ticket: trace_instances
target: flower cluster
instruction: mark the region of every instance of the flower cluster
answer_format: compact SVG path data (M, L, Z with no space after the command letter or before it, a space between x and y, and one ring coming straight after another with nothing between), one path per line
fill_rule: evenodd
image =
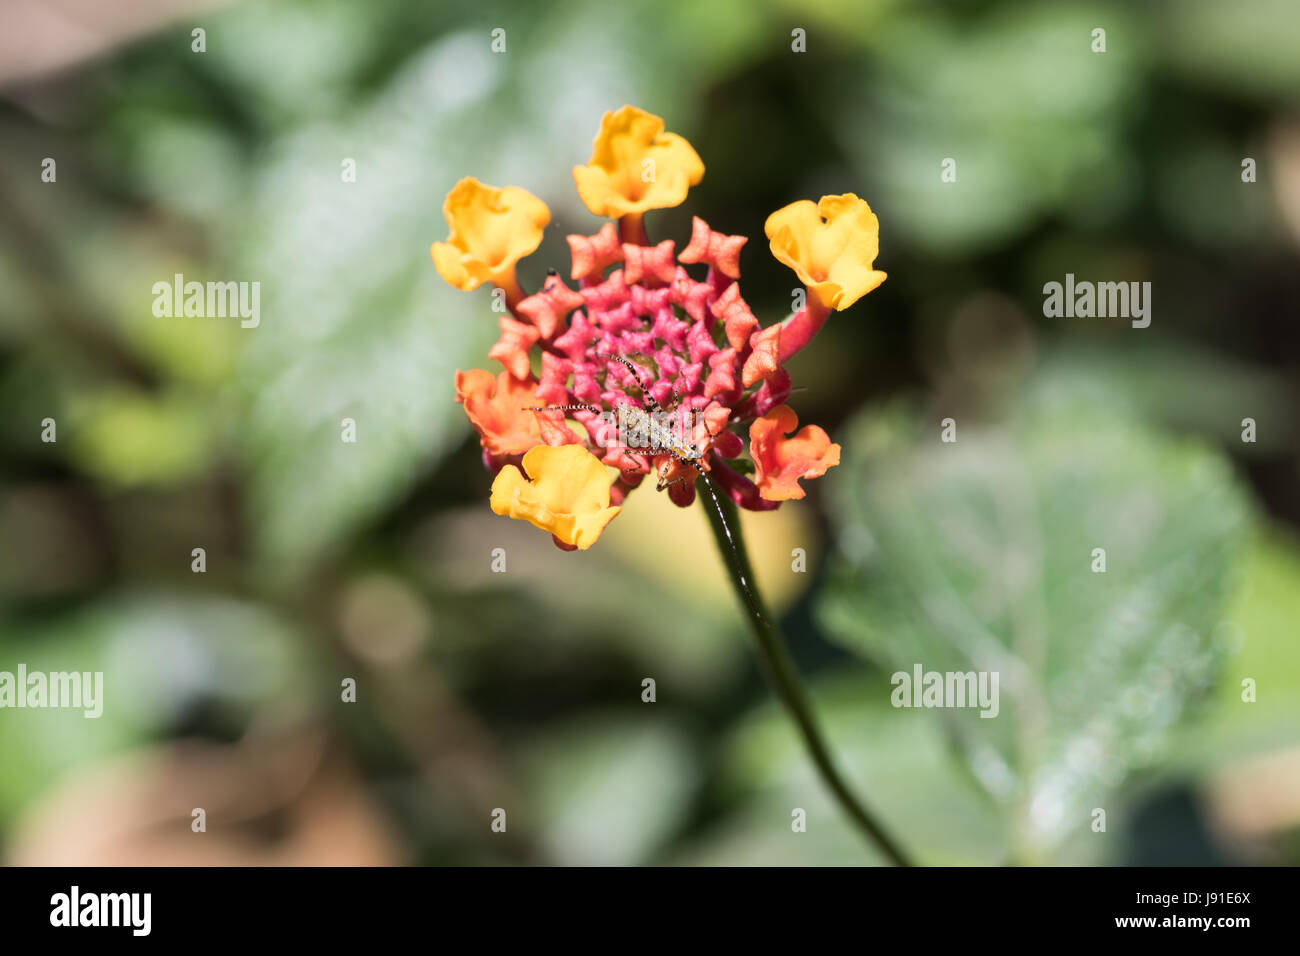
M487 282L502 292L501 337L488 355L504 367L498 374L479 369L456 373L456 396L479 435L485 464L495 475L490 506L497 513L529 521L550 533L563 549L588 548L617 514L627 493L653 471L676 505L687 506L695 499L695 479L704 472L741 507L764 511L805 495L799 480L817 477L839 462L840 449L819 426L799 424L786 402L793 383L784 363L807 344L833 311L845 309L886 279L873 265L878 249L878 221L866 202L851 194L795 202L770 215L764 227L774 256L795 271L806 290L804 306L782 322L762 327L739 292L739 256L747 238L720 234L696 216L688 243L678 253L673 239L651 244L642 222L646 211L679 205L704 173L703 163L686 139L665 131L662 119L630 106L605 115L588 165L573 168L578 194L592 214L613 219L592 236L569 235L572 267L567 281L552 271L541 290L526 296L515 274L516 263L538 247L550 215L545 203L518 187L494 188L467 177L454 187L443 204L451 235L430 249L437 270L448 283L467 292ZM646 445L613 424L619 412L640 411L639 422L661 409L678 410L682 425L671 439Z

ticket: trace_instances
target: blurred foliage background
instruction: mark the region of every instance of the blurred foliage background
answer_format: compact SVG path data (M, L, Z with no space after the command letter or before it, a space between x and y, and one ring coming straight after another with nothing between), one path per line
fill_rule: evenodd
M686 241L693 212L724 232L748 234L742 289L765 324L787 314L794 277L766 251L764 218L791 200L854 190L879 213L885 283L792 362L797 413L844 445L844 460L800 502L747 519L757 569L849 773L904 844L926 863L1300 863L1300 433L1295 372L1300 361L1300 7L1280 0L1018 4L747 0L523 3L298 0L220 5L197 14L167 2L132 3L64 49L47 21L9 11L0 123L0 669L104 670L105 713L0 710L0 859L10 863L877 863L832 807L758 673L701 514L643 490L592 551L561 555L540 532L487 511L488 476L450 385L456 368L483 367L497 329L486 293L457 294L434 274L427 246L447 234L440 202L461 175L528 188L552 207L546 242L520 270L527 287L569 260L563 236L600 226L576 200L570 168L586 160L602 112L630 102L662 115L704 158L708 172L683 207L650 217L651 236ZM937 670L998 669L1003 675L1001 716L891 708L889 674L918 662ZM1152 324L1042 317L1042 285L1065 276L1153 283ZM260 281L262 322L152 317L152 284L180 271L189 279ZM341 418L357 420L358 444L339 442ZM959 422L955 446L937 441L946 417ZM1091 573L1093 547L1108 548L1107 574ZM357 703L339 701L344 676L358 680ZM508 573L490 573L494 547L507 549ZM192 808L206 808L207 834L190 832ZM40 181L42 158L57 159L57 183ZM957 159L958 182L940 182L943 158ZM808 833L790 831L794 807L808 811ZM57 419L57 443L39 440L44 418ZM641 703L643 678L657 680L657 703ZM808 573L791 571L795 547L808 550ZM489 830L496 807L508 810L506 834ZM207 572L191 573L194 547L206 548ZM1258 182L1242 183L1243 158L1257 161ZM193 27L206 29L206 53L191 52Z

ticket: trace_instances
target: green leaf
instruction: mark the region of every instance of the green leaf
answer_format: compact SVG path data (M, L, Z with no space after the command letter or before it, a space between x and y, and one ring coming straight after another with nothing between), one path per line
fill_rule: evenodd
M471 45L453 36L411 64L357 113L328 124L292 130L277 143L267 163L256 172L248 219L232 254L240 278L261 281L261 322L243 331L248 343L241 353L238 382L246 410L246 445L251 476L251 509L262 573L275 580L290 580L389 506L462 441L467 425L453 392L455 370L496 365L485 354L500 331L486 290L470 294L454 291L438 278L429 256L430 242L447 236L441 197L470 169L489 182L502 179L489 132L468 127L500 80L505 58L493 58L486 43ZM481 78L454 107L442 104L432 76L461 71ZM355 182L343 179L344 162L356 161ZM344 419L355 422L355 442L344 440Z
M1218 630L1228 654L1213 703L1195 724L1182 729L1177 742L1177 770L1199 774L1252 755L1293 748L1300 743L1300 644L1295 639L1295 623L1300 617L1300 545L1290 533L1278 528L1264 530L1253 542L1246 571ZM1254 700L1243 700L1243 680L1254 681Z
M1224 459L1200 446L1175 441L1110 411L1047 391L1022 415L1001 427L960 424L956 443L941 442L940 428L901 408L859 416L841 439L846 459L831 477L839 547L819 609L822 622L847 646L897 671L996 672L999 676L1000 712L989 720L973 707L901 711L917 720L938 717L965 754L972 770L1013 819L1017 857L1032 860L1089 827L1091 813L1133 768L1154 762L1189 703L1212 683L1222 647L1213 635L1236 568L1248 506ZM1106 572L1093 571L1097 547L1106 551Z
M1168 336L1153 344L1148 340L1101 345L1081 334L1065 338L1045 357L1038 392L1068 390L1087 397L1094 406L1109 405L1117 410L1178 432L1190 432L1212 443L1234 447L1233 455L1268 458L1284 454L1289 435L1294 433L1297 417L1287 378L1260 364L1236 360L1232 356ZM1249 416L1256 424L1255 442L1242 441L1243 419ZM1185 382L1197 382L1195 389L1180 387Z
M69 404L73 425L70 456L81 470L102 481L119 486L178 484L200 473L213 456L213 427L199 399L181 390L157 394L121 387L79 395Z
M1163 24L1161 40L1151 52L1190 80L1224 95L1249 95L1265 100L1292 101L1300 84L1300 58L1296 57L1295 38L1300 27L1300 8L1287 0L1243 0L1230 6L1209 0L1191 0L1178 6L1177 13Z
M932 251L953 254L1004 241L1030 227L1040 216L1075 205L1079 194L1089 197L1080 213L1090 220L1110 218L1132 201L1134 193L1123 172L1132 161L1123 134L1133 84L1140 82L1134 52L1123 37L1143 36L1127 11L1109 10L1104 23L1113 38L1105 55L1091 52L1091 31L1098 25L1096 12L1075 4L996 6L983 15L959 17L934 6L910 5L862 38L873 56L860 58L860 77L827 91L825 115L847 156L870 185L871 202L887 212L890 231ZM940 164L947 158L956 160L956 181L943 181ZM844 117L867 118L845 123Z

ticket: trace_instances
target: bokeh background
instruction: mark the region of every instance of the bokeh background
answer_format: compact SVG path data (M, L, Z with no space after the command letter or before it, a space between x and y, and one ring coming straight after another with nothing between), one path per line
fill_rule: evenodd
M527 287L568 262L565 234L598 229L572 187L603 112L629 102L658 113L698 148L708 172L683 207L649 217L651 236L686 241L690 214L749 237L741 287L764 324L786 315L795 281L762 241L766 214L795 199L854 190L879 213L885 285L831 323L792 365L800 420L825 426L845 459L801 501L748 521L749 545L843 763L900 842L929 864L1300 862L1300 440L1296 372L1300 359L1300 7L1282 0L1025 4L738 0L184 3L10 2L0 14L0 668L104 670L105 713L0 710L0 856L6 863L593 864L878 863L830 804L761 679L701 514L642 489L592 551L562 555L534 528L491 515L478 448L451 391L456 368L483 367L497 328L487 292L455 293L433 272L427 246L446 235L441 198L461 175L528 188L552 208L546 242L520 271ZM1000 669L1002 714L891 709L889 674L918 662L934 670ZM1042 317L1042 285L1070 272L1080 279L1153 282L1153 323ZM261 282L261 322L152 317L152 283L185 278ZM358 443L340 442L341 418L357 420ZM945 417L957 420L957 444L937 440ZM1091 573L1093 547L1107 548L1107 573ZM358 701L340 702L342 678L357 679ZM57 443L39 440L44 417L57 419ZM40 181L42 158L57 159L57 182ZM940 182L943 158L957 160L957 183ZM507 549L507 573L490 571L494 547ZM206 548L207 572L191 572L192 548ZM791 832L792 809L807 810L807 833ZM657 703L641 702L643 678L657 680ZM507 809L507 833L489 829L496 807Z

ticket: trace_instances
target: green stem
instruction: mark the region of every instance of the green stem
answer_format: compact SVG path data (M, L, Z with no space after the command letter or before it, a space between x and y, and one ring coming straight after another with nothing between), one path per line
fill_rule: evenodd
M843 810L893 864L900 866L911 865L898 846L852 792L837 768L815 718L783 639L764 607L757 589L739 523L736 507L729 497L719 496L711 481L702 475L696 487L709 518L714 536L736 593L745 609L765 673L775 692L798 727L806 748L821 776Z

